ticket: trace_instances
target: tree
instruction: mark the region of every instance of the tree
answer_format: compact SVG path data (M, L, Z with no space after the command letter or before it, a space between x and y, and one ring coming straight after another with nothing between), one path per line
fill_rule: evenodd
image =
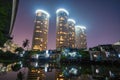
M19 48L16 48L15 52L17 52L21 53L24 49L21 47L17 47Z
M28 50L29 44L30 43L28 39L25 39L25 42L24 40L22 45L25 49L27 46L27 50Z

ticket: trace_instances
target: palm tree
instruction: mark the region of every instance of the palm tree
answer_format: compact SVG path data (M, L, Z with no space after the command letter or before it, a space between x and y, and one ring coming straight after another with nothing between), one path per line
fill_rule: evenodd
M25 39L25 42L24 40L22 45L25 49L27 46L27 50L28 50L29 44L30 43L28 39Z

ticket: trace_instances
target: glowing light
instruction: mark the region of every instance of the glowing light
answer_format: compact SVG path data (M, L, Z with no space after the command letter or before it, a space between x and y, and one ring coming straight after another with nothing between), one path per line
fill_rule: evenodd
M48 70L47 68L50 66L47 64L46 63L44 69L46 73Z
M120 58L120 54L118 54L119 59Z
M96 69L96 73L99 73L99 71L100 70Z
M78 26L74 26L82 29L86 29L86 27L85 26L81 26L77 25Z
M37 55L36 53L35 58L38 59L39 57L38 53Z
M46 51L45 56L47 59L50 55L47 49Z
M48 50L46 50L47 55L48 54Z
M75 68L71 68L69 71L69 73L71 73L75 75L77 74L78 70Z
M69 12L66 10L62 8L59 9L55 12L58 13L62 11L68 14L66 15L69 15Z
M36 62L35 65L35 67L38 67L38 62Z
M76 52L70 52L68 53L71 57L75 57L76 56Z
M36 13L43 12L41 13L45 13L49 18L50 16L51 15L47 12L43 10L38 9L37 11L36 9Z
M92 56L97 57L97 55L95 54Z
M73 22L75 24L76 24L75 20L71 19L68 19L68 21Z

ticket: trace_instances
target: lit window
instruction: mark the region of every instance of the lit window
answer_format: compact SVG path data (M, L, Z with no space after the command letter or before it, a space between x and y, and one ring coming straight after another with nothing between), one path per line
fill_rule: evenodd
M67 34L65 31L64 34Z
M42 31L38 31L41 32L42 34Z
M37 32L41 32L38 30L34 31Z
M40 38L35 38L37 40Z
M83 37L83 35L80 36Z
M41 16L41 13L38 13L37 16Z
M72 34L72 37L76 35Z
M39 46L38 45L34 45L33 49L39 49Z
M47 21L45 21L44 24L47 24Z
M40 26L36 26L36 28L40 28Z
M46 32L43 33L46 34Z
M43 38L41 38L42 43L43 42Z
M37 23L40 23L42 21L37 21Z
M58 24L61 26L62 26L62 24Z
M63 42L60 42L61 45Z
M42 47L42 44L40 44L40 47Z
M65 20L62 16L60 19L61 20Z
M60 31L60 35L61 34L64 32Z
M46 41L45 44L47 43Z
M71 46L74 47L74 45Z

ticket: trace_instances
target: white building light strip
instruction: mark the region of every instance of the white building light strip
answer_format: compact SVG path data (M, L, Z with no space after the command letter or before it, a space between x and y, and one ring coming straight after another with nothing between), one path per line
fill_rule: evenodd
M58 13L62 11L68 14L66 15L69 15L69 12L66 10L62 8L59 9L55 12Z

